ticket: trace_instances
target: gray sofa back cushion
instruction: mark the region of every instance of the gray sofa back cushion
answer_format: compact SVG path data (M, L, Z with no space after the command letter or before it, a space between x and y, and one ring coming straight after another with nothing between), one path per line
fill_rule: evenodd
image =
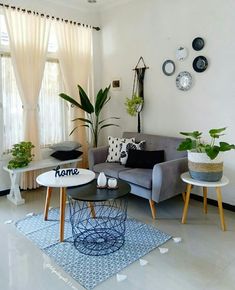
M170 137L140 133L134 132L124 132L123 134L123 138L129 138L134 137L136 141L140 141L145 140L146 142L145 146L145 150L150 150L148 151L155 150L164 150L165 152L165 161L186 157L187 153L185 152L177 151L177 148L179 144L183 139L182 138Z

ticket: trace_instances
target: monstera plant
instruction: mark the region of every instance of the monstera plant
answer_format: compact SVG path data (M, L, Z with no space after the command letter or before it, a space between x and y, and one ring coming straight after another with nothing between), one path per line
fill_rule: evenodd
M96 96L94 107L86 93L80 85L78 85L79 93L81 102L79 103L73 98L64 93L59 94L59 96L70 103L74 106L82 110L87 114L85 118L78 117L71 121L80 121L84 124L80 125L86 127L90 130L92 137L94 147L97 147L98 143L99 135L100 131L106 127L115 126L120 127L116 124L110 123L108 122L112 119L120 119L117 117L111 117L104 119L100 120L100 115L103 108L110 100L112 98L108 94L110 89L110 85L104 89L100 89ZM77 126L71 131L70 135L79 127Z

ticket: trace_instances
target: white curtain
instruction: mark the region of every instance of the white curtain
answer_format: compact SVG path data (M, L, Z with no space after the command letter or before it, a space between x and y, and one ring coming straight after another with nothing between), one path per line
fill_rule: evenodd
M39 144L38 115L38 98L42 80L43 74L47 51L50 26L50 20L45 17L31 13L20 11L22 10L8 8L4 7L4 11L10 42L11 55L18 88L23 105L24 129L24 140L32 142L35 146L34 155L35 153L35 160L40 158ZM36 172L31 172L22 178L21 187L24 189L37 187L35 179L37 174Z
M88 91L89 83L90 78L92 74L93 64L93 57L92 34L92 28L84 27L61 21L56 21L56 31L58 46L58 56L65 87L65 93L79 100L79 95L78 91L77 84L81 85L85 91ZM88 144L86 134L84 127L79 127L77 131L73 133L73 138L78 139L83 146L83 159L82 166L85 167L87 166L87 150ZM71 120L74 116L79 117L84 117L84 112L77 109L70 112ZM71 128L77 124L71 123Z
M59 93L64 90L63 85L60 69L59 63L54 61L47 61L46 63L41 89L39 97L39 108L40 130L40 142L41 146L45 147L49 145L64 141L68 138L68 112L66 104L64 100L59 97Z
M23 114L22 103L18 91L14 73L10 56L0 56L0 76L1 80L0 81L2 89L2 121L3 127L2 125L3 132L1 136L3 136L2 141L1 147L3 152L7 152L15 143L22 141L23 137Z

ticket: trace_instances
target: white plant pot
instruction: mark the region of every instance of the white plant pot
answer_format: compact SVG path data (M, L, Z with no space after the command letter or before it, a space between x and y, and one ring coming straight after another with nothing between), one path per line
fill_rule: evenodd
M197 180L204 181L213 182L218 181L222 178L223 174L223 154L221 153L220 152L216 158L212 160L208 157L206 153L202 153L190 151L188 151L188 162L189 172L192 178Z

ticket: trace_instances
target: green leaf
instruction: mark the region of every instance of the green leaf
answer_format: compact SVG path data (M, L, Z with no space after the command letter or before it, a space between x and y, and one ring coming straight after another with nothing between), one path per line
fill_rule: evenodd
M218 138L223 135L225 134L219 134L226 130L226 127L223 128L215 129L211 129L209 132L210 136L213 138Z
M215 146L211 147L210 145L207 145L205 149L205 151L209 158L212 160L216 158L220 151L220 147L219 146Z
M112 126L121 127L119 125L115 124L104 124L106 125L102 125L99 130L103 129L103 128Z
M89 99L87 95L83 89L80 85L78 85L80 98L81 102L82 109L86 112L90 114L94 112L94 108Z
M75 128L72 128L74 129L70 132L69 136L72 135L77 128L76 126Z
M101 88L97 94L95 104L95 112L96 116L98 116L100 111L100 103L102 102L103 96L103 91Z
M198 131L195 131L191 132L180 132L180 134L186 136L191 137L195 139L198 139L202 134L203 133Z
M73 119L72 121L82 121L86 123L92 124L92 122L88 119L78 117L78 118Z
M191 140L193 139L187 138L181 142L178 147L177 150L180 151L190 150L195 148L195 141Z
M105 123L104 122L112 119L116 119L117 120L121 118L118 117L110 117L108 118L103 120L98 123L99 124Z
M232 149L235 149L235 145L233 144L229 144L225 142L221 142L219 143L220 145L220 151L225 152L223 151L228 151Z
M82 106L75 100L71 97L64 93L60 93L59 96L70 103L77 107L81 108L82 110Z
M108 93L110 89L110 85L103 90L105 91L100 90L97 95L95 105L95 112L96 116L99 116L100 113L105 104L112 98L109 97L108 99Z

